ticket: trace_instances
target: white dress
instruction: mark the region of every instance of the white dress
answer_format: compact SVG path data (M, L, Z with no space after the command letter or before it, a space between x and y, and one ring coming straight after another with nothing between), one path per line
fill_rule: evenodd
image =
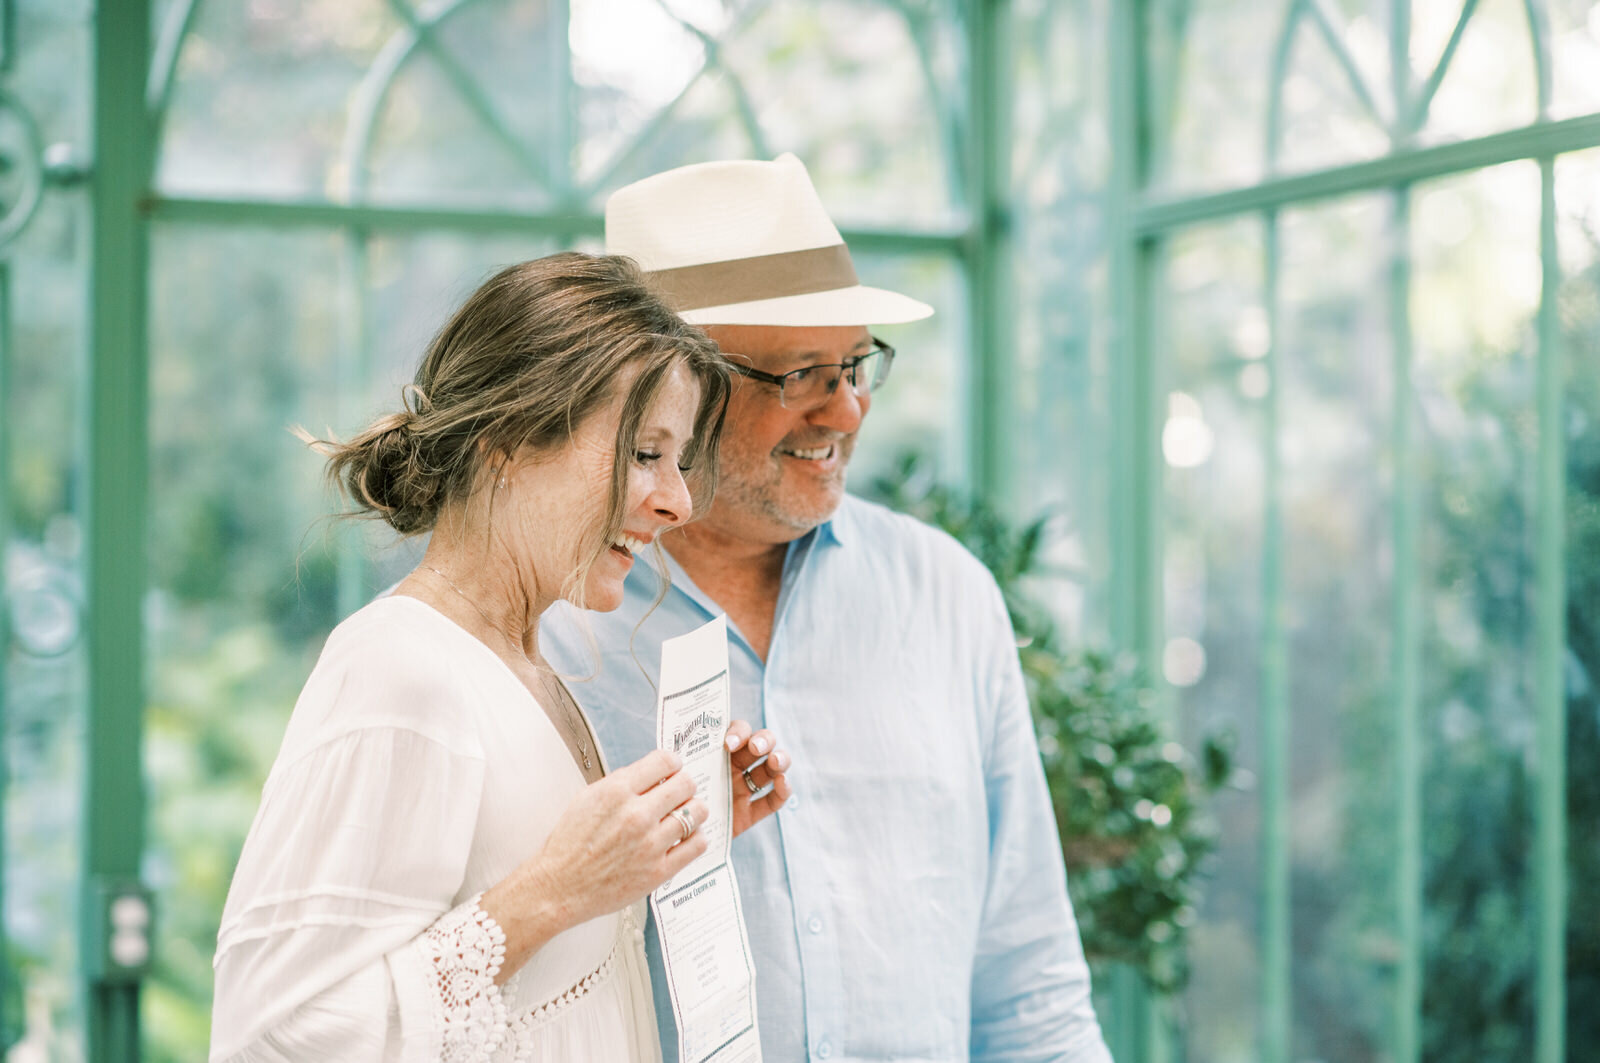
M504 934L477 906L477 897L537 851L585 780L550 720L520 681L489 648L419 599L393 595L362 608L335 629L300 695L232 882L219 934L210 1060L216 1061L657 1061L660 1053L643 946L643 904L569 929L546 944L502 988L494 986Z

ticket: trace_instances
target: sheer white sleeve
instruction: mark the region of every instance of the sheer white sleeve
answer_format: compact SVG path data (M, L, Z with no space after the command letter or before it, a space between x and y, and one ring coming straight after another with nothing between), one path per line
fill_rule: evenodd
M362 727L314 745L275 766L236 872L219 934L211 1059L243 1062L316 1058L348 1060L484 1060L504 1035L506 1017L494 982L504 950L501 930L477 908L476 897L457 904L482 794L484 761L466 742L455 748L447 737L393 725Z

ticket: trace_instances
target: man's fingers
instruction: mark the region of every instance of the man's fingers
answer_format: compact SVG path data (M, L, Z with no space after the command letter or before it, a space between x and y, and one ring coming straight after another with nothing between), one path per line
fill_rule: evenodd
M776 746L776 739L770 730L762 729L749 735L737 750L732 751L730 759L734 767L742 770L756 760L767 756Z
M791 788L786 776L780 775L774 780L772 793L765 799L773 811L787 801L791 793Z
M788 755L780 749L770 754L756 759L740 772L741 777L736 783L735 795L753 803L765 799L773 790L774 784L783 779L789 763Z
M787 801L791 792L787 779L780 775L773 782L768 784L767 792L761 797L752 796L750 800L750 814L754 823L776 813Z

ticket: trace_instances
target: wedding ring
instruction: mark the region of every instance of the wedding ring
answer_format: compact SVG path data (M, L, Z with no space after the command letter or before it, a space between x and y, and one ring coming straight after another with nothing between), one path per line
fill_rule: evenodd
M770 754L759 757L743 770L742 774L745 784L751 795L748 800L754 801L767 796L772 790L775 783L769 782L764 785L758 785L750 773L768 761Z
M692 813L686 807L680 806L672 811L672 815L680 822L681 832L680 842L687 841L696 829L696 824Z

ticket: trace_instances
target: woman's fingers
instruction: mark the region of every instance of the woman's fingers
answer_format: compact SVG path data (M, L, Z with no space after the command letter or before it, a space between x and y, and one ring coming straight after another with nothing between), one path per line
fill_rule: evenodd
M681 767L681 757L656 750L613 774L617 784L628 795L623 802L638 801L642 812L634 821L635 829L648 823L645 836L635 834L654 852L683 850L703 825L710 810L695 795L695 783ZM788 752L779 748L774 734L767 729L753 730L746 721L733 721L724 736L732 773L732 826L735 837L778 810L788 800L790 789L785 774L791 763ZM680 808L693 816L693 827L686 840L683 820L673 813Z
M613 779L633 794L643 794L655 787L658 783L672 775L682 767L682 758L676 754L657 749L648 753L634 762L612 772L608 778Z
M655 819L660 819L695 795L697 788L695 782L687 771L678 770L642 796Z
M677 806L664 815L653 834L653 839L658 849L682 844L697 836L709 815L709 810L705 803L696 798L691 799ZM683 816L687 816L692 824L687 838L684 833L685 827Z
M709 843L703 834L697 831L689 839L671 848L665 855L666 874L662 881L665 881L681 871L696 859L705 853Z

